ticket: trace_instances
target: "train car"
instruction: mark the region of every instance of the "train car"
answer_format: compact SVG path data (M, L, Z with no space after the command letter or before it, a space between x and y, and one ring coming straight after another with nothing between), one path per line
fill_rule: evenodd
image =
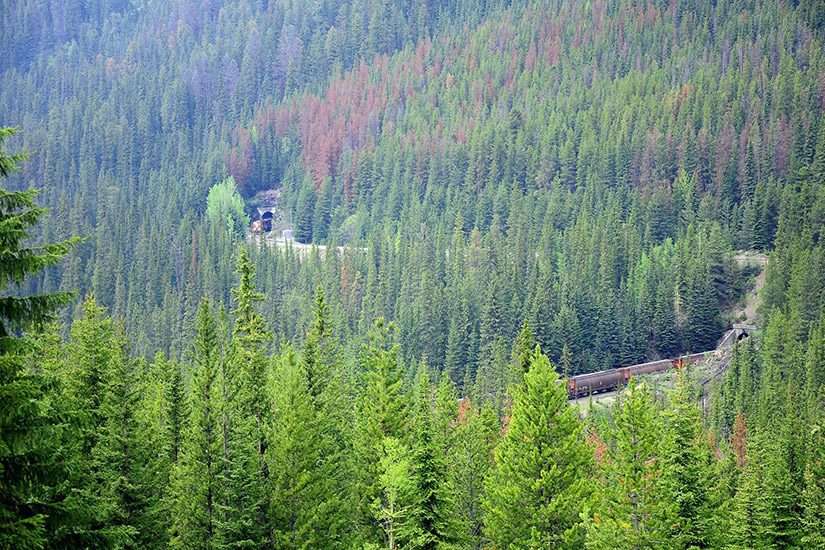
M568 379L567 383L569 398L573 399L593 394L612 391L625 384L634 376L664 372L672 368L679 369L686 365L695 363L705 358L705 353L697 353L674 359L665 359L624 367L575 376Z
M568 379L568 392L571 398L581 397L587 395L611 390L626 382L626 378L629 374L623 369L609 369L609 370L579 375Z
M625 367L631 372L631 376L656 373L666 371L672 367L672 362L670 359L666 359Z

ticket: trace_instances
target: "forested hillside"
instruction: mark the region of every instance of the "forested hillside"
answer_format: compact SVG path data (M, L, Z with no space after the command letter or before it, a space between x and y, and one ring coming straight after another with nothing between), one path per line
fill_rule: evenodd
M403 3L233 4L198 10L177 3L87 7L60 19L60 11L22 1L5 13L4 34L37 27L2 75L0 116L21 128L21 147L37 153L13 185L45 185L41 200L55 210L44 222L43 238L79 234L90 239L62 268L31 282L31 288L89 290L118 317L124 317L138 352L149 356L159 349L181 358L201 295L227 304L232 283L232 244L211 232L205 215L207 190L231 174L245 198L263 188L281 188L298 240L358 244L369 252L307 261L253 250L266 298L262 311L277 337L299 338L316 285L325 287L343 341L359 335L379 316L396 321L407 362L426 356L432 365L449 370L458 384L502 355L525 318L553 359L568 345L576 372L709 347L721 334L718 311L739 292L727 254L735 248L771 248L784 184L811 163L822 134L820 116L825 99L817 3L783 8L771 3L576 4L541 2L495 5ZM106 29L117 24L119 40ZM715 300L704 300L713 285Z
M649 548L825 548L825 278L825 4L820 0L794 2L401 0L64 2L9 0L0 4L0 128L0 173L0 548L378 548ZM698 405L697 373L685 367L671 392L634 379L610 409L593 408L584 419L569 404L561 377L714 349L756 272L733 261L738 250L757 250L769 256L756 337L737 345L722 381L710 383L707 407ZM277 247L251 229L261 191L275 197L298 242Z

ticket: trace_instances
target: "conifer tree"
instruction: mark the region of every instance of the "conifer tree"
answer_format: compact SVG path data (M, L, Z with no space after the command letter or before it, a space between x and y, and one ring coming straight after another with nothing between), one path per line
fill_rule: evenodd
M454 516L454 504L446 476L446 456L439 444L438 435L435 430L431 400L432 388L429 381L429 375L426 363L422 362L416 375L416 390L411 418L411 460L414 466L414 498L415 504L411 507L408 524L411 531L411 544L417 548L428 549L441 548L456 541L457 537L457 527Z
M189 399L189 414L183 430L180 454L172 475L172 501L171 508L172 524L170 546L174 548L215 548L217 503L219 495L218 481L221 464L221 438L220 427L221 395L218 377L218 367L220 355L217 330L208 300L204 299L199 307L192 356L193 363Z
M516 378L513 378L513 383L520 383L520 377L528 371L533 357L536 344L535 338L532 330L525 319L513 345L512 355L512 359L514 370L520 375Z
M294 233L296 240L301 243L311 243L313 240L313 218L315 214L316 191L313 183L309 180L305 180L301 189L296 208L296 218Z
M355 453L356 474L353 488L359 501L356 515L357 527L363 541L376 541L380 538L373 520L373 506L382 489L377 482L382 470L377 457L383 454L392 462L398 449L396 444L385 445L385 437L400 441L405 434L406 418L406 404L402 391L402 372L398 356L398 345L392 342L393 325L385 323L383 319L378 319L368 334L359 356L359 368L361 376L358 386L359 390L356 400L356 410L353 442Z
M332 381L336 373L338 360L336 353L336 344L332 331L329 309L323 289L319 287L316 291L315 306L311 327L306 336L303 348L302 359L310 390L315 400L320 400L320 396Z
M395 550L409 546L416 530L411 520L411 513L415 506L415 488L414 467L409 457L409 450L402 442L393 437L387 436L383 440L379 449L377 469L379 474L376 481L377 493L371 504L371 510L383 533L383 541L389 550ZM366 548L378 546L367 544Z
M581 426L574 409L568 405L566 392L549 360L537 347L523 385L513 389L514 402L511 420L507 433L496 451L496 463L485 486L486 496L484 501L486 534L495 546L545 547L550 546L575 547L581 543L581 520L579 516L586 496L585 485L590 472L590 452L582 439Z
M164 547L168 545L167 537L172 526L171 507L173 499L171 488L171 476L179 458L186 416L186 397L184 393L182 374L178 363L168 359L159 351L147 369L138 369L137 384L136 422L133 429L137 434L139 454L136 461L143 490L138 495L140 501L136 522L139 533L137 544L143 548Z
M793 547L799 544L801 521L798 511L801 495L799 486L794 481L788 456L787 442L784 437L775 435L765 445L765 454L762 463L762 484L760 497L759 524L757 532L761 534L761 544L767 547Z
M673 357L679 352L679 342L677 330L677 320L674 308L674 302L673 289L664 278L658 283L656 294L656 307L653 320L654 330L655 346L662 357Z
M305 339L300 361L306 377L315 412L320 449L319 463L315 466L327 480L324 511L324 528L330 541L345 545L351 525L352 494L347 491L353 476L352 435L353 395L352 378L349 372L345 370L334 333L329 307L323 289L317 288L316 293L314 317Z
M301 366L293 350L288 346L279 356L275 366L272 397L272 411L268 453L272 492L270 496L269 516L273 526L272 544L279 548L307 548L330 547L335 533L329 529L329 517L336 512L330 489L330 481L322 467L324 442L318 415L314 405L305 370Z
M739 477L739 483L734 500L733 514L730 522L731 530L729 537L731 544L734 548L757 548L761 543L759 520L761 505L761 470L759 446L759 439L750 441L747 454L747 461L744 469Z
M664 473L668 490L668 500L673 506L674 527L672 531L673 543L686 548L700 548L709 547L711 540L711 513L708 498L712 485L711 455L702 432L701 413L698 407L691 399L691 384L688 378L689 375L683 367L678 374L677 385L672 394L672 400L666 412L667 422L665 438L666 444L664 455L665 468Z
M719 334L718 310L718 304L707 266L697 265L689 272L685 296L685 308L686 316L683 334L685 341L685 346L692 354L712 349Z
M465 397L462 402L459 414L456 447L450 458L450 463L455 472L456 510L465 534L463 538L472 549L482 548L484 541L483 528L484 524L482 503L484 496L484 482L489 471L492 467L494 450L498 441L500 426L498 417L492 405L487 403L480 410Z
M661 442L663 427L652 402L649 388L632 378L616 405L613 420L614 448L609 450L609 458L603 461L602 474L592 517L587 520L587 546L593 548L646 548L656 546L668 547L674 544L670 536L670 529L672 524L664 478L665 461L662 455Z
M76 545L113 546L131 544L138 533L134 523L139 489L138 485L139 443L134 432L137 392L133 360L126 355L126 339L90 294L83 303L83 318L74 322L71 328L67 365L64 376L69 386L68 398L72 406L83 415L78 442L78 460L74 467L76 489L79 501L85 509L85 523L75 528Z
M825 432L821 418L812 423L808 446L810 450L804 477L805 487L802 497L802 507L803 511L801 544L807 548L825 548Z
M224 463L221 468L222 484L224 490L219 538L227 545L260 545L271 537L271 527L266 516L266 504L269 476L266 460L267 440L265 427L268 421L269 409L267 402L268 379L267 374L268 359L263 354L263 347L270 337L263 319L256 309L256 305L263 300L263 295L257 292L254 281L255 271L246 249L241 247L238 259L237 272L240 279L237 289L233 289L235 321L227 364L226 386L228 390L225 399L228 420L226 434Z
M134 360L126 352L127 340L120 326L112 326L112 333L109 340L114 347L112 360L104 373L100 412L102 422L97 428L99 438L91 453L93 474L90 490L94 492L105 513L104 525L107 530L117 530L122 538L121 545L132 539L138 542L140 534L140 517L143 503L142 498L146 490L145 483L153 481L145 478L141 462L141 434L138 430L137 416L138 400L138 385Z
M55 390L55 376L28 367L25 358L31 348L30 341L15 337L16 332L41 326L51 318L57 308L70 302L74 294L66 292L21 296L18 290L24 279L60 262L76 244L77 239L31 248L26 243L31 231L46 211L34 202L35 190L19 192L5 190L5 183L0 190L0 401L3 405L0 409L0 547L28 549L43 547L61 527L55 520L68 511L70 503L57 490L68 474L61 449L62 435L68 430L61 410L49 404L48 396ZM6 154L2 143L15 132L10 128L0 128L0 177L5 178L18 170L18 163L26 158L25 154Z

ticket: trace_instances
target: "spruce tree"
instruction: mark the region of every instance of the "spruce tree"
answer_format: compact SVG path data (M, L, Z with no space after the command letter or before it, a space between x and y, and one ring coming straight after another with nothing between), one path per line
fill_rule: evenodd
M186 416L186 401L181 370L177 362L168 359L159 351L146 370L139 369L137 388L136 420L134 429L137 434L139 454L136 461L142 491L138 495L140 501L135 522L139 533L137 545L145 548L168 547L168 535L172 526L171 505L173 500L171 478L174 469L179 458Z
M629 548L640 549L658 546L671 547L674 543L670 537L671 517L664 475L666 466L661 447L663 427L647 386L633 378L617 402L613 417L612 437L614 446L608 452L608 458L602 461L597 498L592 515L587 522L587 546L593 548Z
M763 460L761 496L758 532L761 534L761 542L764 546L774 548L796 547L799 543L801 518L798 512L801 498L800 488L794 480L789 459L788 443L785 437L773 434L765 446L766 453Z
M802 507L803 511L802 522L803 527L801 541L802 545L807 548L825 548L825 429L821 417L811 424L808 446L810 450L804 476L805 488L802 495Z
M738 486L734 500L732 518L730 522L731 532L728 538L734 548L748 549L757 547L761 544L760 527L761 491L762 484L760 441L756 439L749 442L746 464L739 478Z
M462 539L466 541L470 548L482 548L485 541L483 532L484 522L484 514L482 504L485 492L485 480L494 462L493 457L495 448L499 438L500 425L498 416L490 403L486 404L480 409L472 404L466 396L462 401L458 419L458 426L455 449L450 458L450 465L455 471L456 514L463 527L464 535Z
M324 524L322 528L327 534L329 544L346 544L352 521L353 495L346 490L353 477L352 429L354 392L351 373L345 369L340 353L324 291L320 287L316 292L315 309L312 323L305 339L300 361L307 381L315 412L320 449L319 460L316 468L327 481L324 510Z
M220 427L221 395L218 377L218 366L220 359L218 333L208 300L204 299L199 307L192 356L191 388L188 400L188 416L183 431L179 458L171 475L172 491L171 515L172 521L170 546L174 548L216 548L216 505L219 493L218 481L221 464L221 440Z
M233 312L235 319L227 364L227 390L226 402L228 421L225 446L226 450L221 472L224 496L219 538L227 545L261 545L271 537L271 526L266 515L266 496L269 484L269 474L266 460L267 448L266 425L269 420L269 408L267 398L268 378L267 374L269 361L262 351L270 335L256 306L264 298L255 288L255 271L246 249L242 247L238 256L237 273L240 280L237 288L232 290L235 306Z
M3 260L0 264L0 329L0 351L11 351L16 341L11 338L19 331L43 324L51 319L57 309L71 302L74 296L73 292L55 292L21 296L11 290L10 285L19 288L27 277L39 274L46 268L57 265L80 241L77 237L60 242L31 247L27 243L33 229L47 211L34 201L38 190L14 191L0 188L0 243ZM0 128L0 177L6 178L19 170L18 163L27 158L26 154L7 154L3 148L4 141L16 132L11 128Z
M549 546L574 547L581 544L582 528L580 515L587 493L585 488L590 472L591 454L583 440L581 426L575 411L568 403L566 392L549 360L537 347L523 385L513 388L514 404L508 431L496 451L496 463L485 485L485 532L494 546L545 547Z
M382 541L388 550L394 550L411 546L411 541L417 530L411 518L416 502L416 484L414 474L414 466L409 457L409 449L400 441L392 436L384 437L378 450L376 470L378 474L376 481L376 492L370 507L373 517L380 527L383 534ZM365 547L370 548L378 545L366 543Z
M135 361L126 352L127 340L121 327L113 325L110 340L115 349L113 357L104 376L100 412L102 423L97 428L99 438L91 453L93 477L91 489L105 512L103 526L108 532L116 531L121 538L118 544L128 545L133 539L139 546L140 518L147 482L154 481L145 478L141 458L142 434L138 431L137 412L139 395Z
M377 480L382 473L378 458L381 454L395 456L390 452L398 449L392 443L388 449L385 445L385 437L401 441L405 432L407 409L402 390L402 372L398 357L398 345L392 343L393 325L378 319L368 334L367 341L362 347L359 358L359 392L356 398L356 410L353 440L356 472L353 490L357 496L356 526L363 541L376 541L380 539L373 520L373 506L382 489Z
M454 515L454 503L446 475L446 457L444 451L439 444L438 435L435 430L431 398L432 389L426 364L422 361L416 375L416 390L411 418L411 459L414 466L414 505L411 509L408 526L411 531L411 544L417 548L428 549L441 548L456 541L457 537L457 526Z
M335 533L329 529L329 517L336 512L331 496L331 480L322 467L323 459L324 441L319 418L313 402L308 380L293 349L288 347L279 354L274 373L272 400L272 409L268 453L271 488L269 511L268 515L273 527L272 544L279 548L310 548L331 547Z
M315 214L316 191L313 182L307 179L303 183L296 207L295 219L294 236L297 241L304 244L313 242L313 218Z
M73 471L77 497L85 509L85 522L74 529L75 544L83 546L115 546L132 544L138 533L135 524L136 507L141 490L139 476L139 440L135 432L137 391L134 360L128 357L126 350L127 343L122 332L107 315L105 310L89 294L83 303L83 317L72 324L68 349L68 359L64 376L69 386L68 398L72 407L81 413L83 419L77 444L78 459Z
M43 547L62 528L56 522L71 504L58 494L60 486L69 473L60 446L66 428L63 411L51 405L49 397L54 391L57 380L51 375L29 367L25 358L31 349L31 341L14 336L21 331L44 325L53 315L56 309L70 302L74 294L66 292L21 295L19 289L27 277L37 274L61 261L77 243L76 239L30 248L26 242L45 211L35 203L36 190L17 192L0 188L0 401L3 405L0 409L0 547L27 549ZM10 128L0 128L0 177L5 178L18 170L18 163L26 158L25 154L6 154L2 143L15 132Z
M531 364L536 344L535 338L532 330L525 319L513 345L512 354L512 359L513 369L517 375L513 374L513 383L520 383L520 379L528 370Z
M679 352L679 341L677 329L677 320L674 305L674 297L673 288L664 277L658 284L656 294L656 304L653 322L654 332L654 343L659 354L663 357L673 357Z
M665 437L666 446L664 457L666 467L664 471L668 493L667 497L673 508L674 526L672 530L673 543L685 548L704 548L709 546L711 541L711 514L708 498L712 485L712 465L710 451L702 429L701 412L691 397L692 386L685 369L681 369L678 374L677 385L672 394L672 400L666 412L667 423Z
M685 323L683 333L686 349L692 353L697 353L713 349L715 342L719 335L719 323L718 319L719 309L710 275L709 268L700 264L688 272L687 285L685 295Z

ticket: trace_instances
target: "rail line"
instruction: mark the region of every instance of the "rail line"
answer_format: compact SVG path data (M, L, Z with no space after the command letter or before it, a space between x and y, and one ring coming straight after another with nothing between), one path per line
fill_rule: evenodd
M658 360L639 364L583 374L571 377L567 380L568 398L572 400L595 394L609 392L627 384L632 377L642 374L651 374L664 372L672 368L678 368L701 361L711 355L719 355L722 351L730 348L736 340L746 337L750 332L756 329L755 325L736 324L723 337L716 349L700 353L686 355L675 358ZM716 370L709 379L703 382L703 386L711 379L719 375L726 367L726 363L722 367Z

